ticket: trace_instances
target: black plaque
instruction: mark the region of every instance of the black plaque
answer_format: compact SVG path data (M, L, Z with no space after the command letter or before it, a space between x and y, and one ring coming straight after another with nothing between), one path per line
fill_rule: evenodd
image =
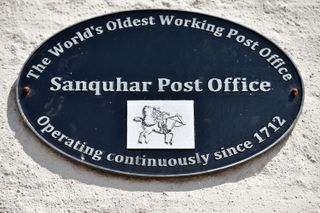
M139 10L115 13L91 19L72 26L58 33L46 41L32 54L23 67L16 88L19 109L27 124L38 137L47 144L68 157L92 166L110 171L141 176L178 176L198 174L222 169L245 161L267 150L281 140L292 128L301 110L303 99L303 84L296 67L282 50L263 36L245 27L223 19L197 13L169 10Z

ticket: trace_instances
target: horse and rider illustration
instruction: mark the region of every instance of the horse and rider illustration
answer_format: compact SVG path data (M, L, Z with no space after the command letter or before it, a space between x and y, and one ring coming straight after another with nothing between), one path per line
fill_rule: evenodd
M180 127L186 124L182 121L182 116L178 114L172 116L168 113L163 111L161 111L159 107L156 107L147 105L143 107L142 112L142 117L135 117L133 120L136 122L141 122L142 127L143 131L139 134L139 137L138 142L142 144L142 143L146 143L147 144L150 140L150 136L152 133L163 134L164 136L164 143L167 144L172 145L173 143L173 137L174 135L172 131L175 127Z

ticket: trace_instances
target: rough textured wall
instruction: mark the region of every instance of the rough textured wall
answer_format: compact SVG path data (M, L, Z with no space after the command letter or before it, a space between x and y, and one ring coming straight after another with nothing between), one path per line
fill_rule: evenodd
M136 212L293 212L320 212L320 159L319 155L320 147L320 83L319 67L320 49L320 2L315 0L305 1L279 1L275 0L257 1L239 1L179 0L175 1L117 0L93 0L88 3L79 0L61 1L0 0L0 102L0 212ZM66 158L51 149L34 136L22 122L14 98L14 83L23 64L32 51L43 41L64 28L80 21L96 16L116 11L146 8L165 8L198 11L238 22L264 35L284 49L296 64L300 71L305 84L306 94L303 112L295 128L289 137L265 153L243 164L222 171L190 178L154 179L137 178L117 175L89 168Z

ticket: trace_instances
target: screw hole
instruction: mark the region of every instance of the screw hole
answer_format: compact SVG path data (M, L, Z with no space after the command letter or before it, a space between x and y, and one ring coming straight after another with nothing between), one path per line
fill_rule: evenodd
M292 97L296 97L298 94L298 89L296 88L292 88L290 92L290 93Z
M25 87L24 86L22 90L24 94L29 94L31 91L30 87L26 86Z

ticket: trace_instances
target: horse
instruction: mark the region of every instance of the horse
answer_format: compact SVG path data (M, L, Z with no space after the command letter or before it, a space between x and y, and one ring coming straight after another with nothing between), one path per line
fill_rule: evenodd
M143 130L139 135L138 143L149 143L150 138L150 134L154 132L159 134L163 134L164 136L164 143L172 145L173 139L173 134L172 132L173 128L178 127L185 125L183 121L182 120L182 116L178 114L171 116L168 113L159 111L159 108L149 106L145 106L142 111L143 117L135 117L133 120L136 122L141 122L142 128Z

